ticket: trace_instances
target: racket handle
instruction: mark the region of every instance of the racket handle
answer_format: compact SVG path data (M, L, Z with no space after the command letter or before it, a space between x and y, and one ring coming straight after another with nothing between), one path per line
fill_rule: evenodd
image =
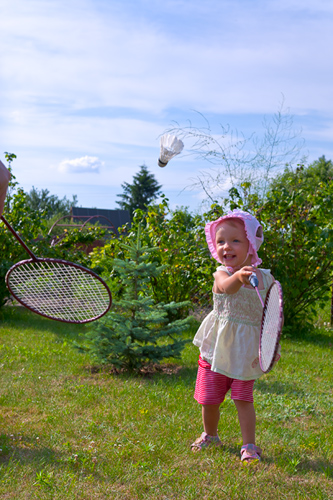
M33 254L33 253L27 246L24 242L16 232L5 218L5 217L1 215L0 218L5 225L6 225L9 230L22 246L30 256L31 257L36 261L38 261L37 257Z
M255 273L252 273L250 277L249 278L250 283L254 288L258 287L259 282L257 277Z
M255 273L252 273L249 278L250 283L256 291L261 303L263 308L264 308L264 304L259 291L258 288L259 282L257 277Z

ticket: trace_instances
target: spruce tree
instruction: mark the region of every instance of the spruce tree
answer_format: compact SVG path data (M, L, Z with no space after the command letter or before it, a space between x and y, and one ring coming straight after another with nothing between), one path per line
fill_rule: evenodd
M136 209L140 209L145 212L147 210L147 206L161 194L160 190L162 186L159 185L153 174L150 174L146 166L142 165L140 171L133 178L133 184L125 183L121 185L125 193L117 195L119 197L123 200L115 202L120 206L121 209L128 210L132 220L133 213Z
M184 302L178 303L172 302L168 304L155 303L151 295L150 278L157 279L165 266L158 266L150 260L151 254L157 249L142 246L140 236L141 228L139 224L136 241L128 245L120 244L129 257L122 260L114 258L113 265L119 276L125 291L122 297L113 303L111 311L96 323L92 324L89 331L86 335L87 340L84 347L99 363L112 365L117 368L124 368L130 370L138 370L147 363L158 363L165 358L178 358L189 339L180 338L180 334L189 327L190 318L172 321L168 319L168 313L186 305Z

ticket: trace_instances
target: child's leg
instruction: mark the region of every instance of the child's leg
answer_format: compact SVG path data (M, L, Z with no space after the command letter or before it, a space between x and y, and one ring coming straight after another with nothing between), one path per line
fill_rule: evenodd
M238 416L242 434L243 444L241 448L241 460L247 462L254 460L260 460L262 450L255 445L255 437L256 417L253 402L253 388L254 380L250 381L246 381L234 380L232 384L232 392L231 396L235 403L238 412Z
M245 401L239 400L234 400L238 413L239 422L240 424L243 442L243 445L251 444L255 444L255 436L256 418L254 406L252 402Z
M200 358L194 398L202 405L202 416L204 431L201 435L191 446L193 452L199 451L211 445L218 446L222 444L218 436L218 424L220 416L219 408L224 399L226 393L229 388L227 377L218 373L211 371L209 363Z
M208 435L213 436L218 436L218 424L220 416L219 403L214 405L202 405L202 418L203 422L204 430Z
M218 424L220 416L219 408L220 404L202 404L202 416L204 431L199 438L196 439L194 443L191 444L191 448L193 452L197 452L210 446L220 447L222 444L218 435Z

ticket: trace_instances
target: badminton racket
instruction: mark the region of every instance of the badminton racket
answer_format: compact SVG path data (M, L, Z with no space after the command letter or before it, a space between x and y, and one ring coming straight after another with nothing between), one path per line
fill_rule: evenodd
M261 370L265 373L267 373L272 369L278 350L279 342L282 330L283 322L283 294L281 285L278 281L274 281L269 288L266 297L265 302L263 302L258 289L258 279L254 272L249 279L251 285L255 288L259 298L263 307L259 345L259 361Z
M30 259L20 261L12 266L7 273L5 278L7 287L12 296L21 304L33 312L50 319L70 323L86 323L96 320L106 314L111 307L112 299L111 293L105 282L94 272L80 265L60 259L36 257L4 217L0 216L2 221L29 255Z

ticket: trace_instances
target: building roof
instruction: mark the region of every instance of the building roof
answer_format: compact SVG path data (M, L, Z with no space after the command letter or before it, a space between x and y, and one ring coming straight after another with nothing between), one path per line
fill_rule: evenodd
M95 216L92 222L96 222L97 221L103 226L107 225L108 219L116 229L116 231L120 227L127 223L130 223L130 216L129 211L125 210L114 210L93 208L73 207L71 209L71 215L78 217L82 216L85 218ZM100 218L97 216L101 216Z

